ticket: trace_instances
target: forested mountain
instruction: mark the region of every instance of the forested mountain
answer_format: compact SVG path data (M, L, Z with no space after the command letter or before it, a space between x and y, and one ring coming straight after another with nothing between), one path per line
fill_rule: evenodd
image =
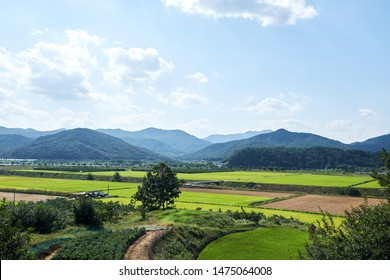
M221 160L231 155L234 151L245 148L256 148L279 147L304 148L319 146L322 147L327 147L343 149L349 149L348 145L341 142L313 134L307 133L290 132L284 129L280 129L276 131L269 133L257 135L248 139L233 141L225 143L214 144L194 153L185 156L185 158L198 159L210 159Z
M254 136L261 134L269 133L273 131L270 130L265 130L261 131L248 131L244 133L229 134L225 135L219 134L214 134L202 139L213 143L224 143L237 140L241 140L253 137Z
M166 130L154 128L148 128L142 130L133 132L116 129L99 129L98 131L120 138L129 143L136 143L141 147L147 148L157 152L172 156L176 156L194 152L203 148L211 144L210 142L200 139L181 130Z
M390 134L386 134L388 135L385 135L369 139L363 142L357 142L350 144L350 146L356 149L367 151L378 151L384 148L388 151L390 151Z
M368 152L356 150L343 150L336 148L317 147L305 148L289 148L279 147L277 148L248 148L236 151L233 155L228 158L227 165L234 168L273 168L294 170L305 169L333 169L340 168L344 169L350 167L361 167L376 168L382 165L379 152Z
M88 129L80 129L68 130L51 135L40 137L29 144L12 152L5 154L6 157L17 158L46 159L88 160L91 159L115 159L138 160L167 160L167 157L162 156L147 150L133 146L117 138L103 133Z
M25 146L31 142L33 141L33 139L19 135L13 134L2 134L4 135L0 135L0 154L19 148Z

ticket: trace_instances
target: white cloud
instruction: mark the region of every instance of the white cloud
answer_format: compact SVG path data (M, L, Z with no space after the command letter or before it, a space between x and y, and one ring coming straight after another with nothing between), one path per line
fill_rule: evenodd
M83 127L88 127L90 128L95 127L94 122L94 118L90 112L76 112L68 108L63 107L59 109L59 115L57 119L57 123L58 127L74 128Z
M161 57L156 49L152 48L145 48L147 49L138 48L126 49L118 47L104 49L104 53L108 58L108 69L104 74L106 80L111 81L117 84L127 84L135 81L140 82L154 81L161 75L172 70L174 66L173 64L168 62Z
M61 43L54 43L42 41L35 44L32 48L13 54L5 50L4 48L0 49L0 80L5 81L15 87L55 99L78 99L87 95L90 86L89 79L92 71L97 69L99 65L91 50L94 46L99 46L103 39L95 35L91 35L82 30L67 30L65 33L65 42Z
M286 100L275 98L265 98L259 102L253 106L252 106L248 108L249 112L254 112L260 114L275 114L285 116L290 116L303 109L302 105L298 103L290 104L285 101Z
M282 128L295 132L304 131L309 131L314 129L314 128L313 124L308 121L296 119L281 119L277 120L261 120L257 122L258 130L264 130L268 129L275 130Z
M360 116L367 117L376 117L377 115L378 114L374 111L370 109L366 109L368 108L364 109L360 109L359 112Z
M187 108L192 106L204 104L208 102L208 99L199 95L186 92L181 88L178 88L170 94L169 97L159 96L159 101L160 103L169 104L176 107L181 108Z
M17 103L3 102L0 106L0 123L3 125L7 125L13 127L17 124L23 124L23 126L30 125L28 124L34 125L37 123L44 123L52 121L52 117L48 112L31 108L25 105L21 102Z
M221 18L225 17L230 18L240 18L257 21L263 26L279 24L294 24L299 20L309 19L318 15L318 13L312 6L306 5L305 0L220 0L162 0L166 6L171 6L179 8L182 12L192 14L199 14L214 18Z
M203 73L199 72L196 72L192 74L186 76L186 78L196 81L200 83L206 83L208 82L208 78Z
M179 126L179 128L198 137L205 137L213 133L215 133L215 129L212 127L210 119L206 119L202 118L203 119L198 119L190 121Z
M326 125L325 128L329 130L349 130L353 124L352 122L345 120L334 120Z

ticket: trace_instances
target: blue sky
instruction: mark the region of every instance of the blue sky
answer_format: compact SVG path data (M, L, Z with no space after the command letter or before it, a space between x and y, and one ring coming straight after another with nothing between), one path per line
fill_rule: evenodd
M349 143L389 133L390 111L388 107L390 99L390 19L387 14L390 8L390 1L282 0L174 0L90 1L86 0L50 1L16 1L1 1L0 20L0 126L34 128L40 130L81 127L98 128L119 128L133 131L149 127L168 129L182 129L199 137L217 133L225 134L256 130L284 128L293 131L315 133Z

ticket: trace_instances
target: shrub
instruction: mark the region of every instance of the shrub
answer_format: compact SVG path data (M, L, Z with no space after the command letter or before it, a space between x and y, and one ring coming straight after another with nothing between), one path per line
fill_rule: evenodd
M82 198L78 200L78 202L73 206L74 212L75 224L78 225L82 225L92 227L97 227L102 226L103 222L97 211L93 202L92 199L88 198Z

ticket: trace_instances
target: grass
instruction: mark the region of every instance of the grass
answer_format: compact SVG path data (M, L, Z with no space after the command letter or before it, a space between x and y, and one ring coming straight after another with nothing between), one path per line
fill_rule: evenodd
M208 193L196 192L187 192L183 191L178 200L177 198L177 202L183 202L203 204L231 205L240 206L246 206L252 203L265 201L273 198L267 197L247 196L243 195L223 194Z
M115 191L111 189L134 189L134 193L138 184L132 183L127 183L109 182L99 181L77 180L54 179L48 178L35 178L15 176L0 176L0 188L7 188L14 189L27 190L32 189L37 190L56 191L70 193L86 191L101 190L107 192L109 186L110 190L110 194Z
M299 257L298 250L304 252L304 245L308 240L308 233L299 230L288 228L262 228L251 231L231 234L223 237L211 243L199 254L198 259L201 260L279 260L298 259Z
M317 221L321 221L322 216L321 214L300 212L294 211L283 210L271 209L267 209L252 207L243 207L245 211L250 212L250 211L261 212L267 216L278 215L283 216L287 218L294 217L292 218L298 219L302 222L307 223L316 223ZM220 211L225 212L228 210L237 211L235 210L241 211L241 207L225 205L217 205L203 204L191 203L175 202L176 208L179 209L193 209L191 210L199 209L209 211L213 211L217 212ZM340 224L343 219L342 217L334 217L336 224Z
M221 172L199 173L178 173L178 178L181 179L191 181L215 181L248 182L267 184L299 185L310 186L337 187L346 187L359 184L357 187L377 188L381 187L375 182L365 184L363 183L373 179L367 175L352 175L338 174L332 175L305 173L281 172L249 171L233 171L231 172ZM137 178L143 178L146 174L146 172L140 171L133 171L129 170L119 172L123 176ZM57 173L80 174L79 172L53 171L25 170L24 171ZM103 172L92 172L92 174L97 175L111 176L115 173L111 171L105 171Z

